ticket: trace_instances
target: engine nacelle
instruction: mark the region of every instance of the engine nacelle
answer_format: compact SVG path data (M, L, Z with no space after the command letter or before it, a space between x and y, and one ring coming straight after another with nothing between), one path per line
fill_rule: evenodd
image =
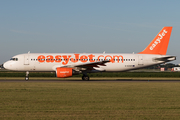
M58 78L62 78L71 77L73 73L73 68L72 68L58 67L60 68L56 68L56 75Z

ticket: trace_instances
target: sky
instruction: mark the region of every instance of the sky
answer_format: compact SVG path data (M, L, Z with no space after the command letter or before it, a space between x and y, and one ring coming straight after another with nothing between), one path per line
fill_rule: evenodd
M145 49L147 46L164 26L173 26L169 46L167 51L167 55L173 55L177 56L177 60L171 63L180 64L180 37L178 36L180 33L180 0L113 0L1 0L0 5L0 64L2 64L15 55L29 52L34 53L103 53L104 51L107 53L138 53Z

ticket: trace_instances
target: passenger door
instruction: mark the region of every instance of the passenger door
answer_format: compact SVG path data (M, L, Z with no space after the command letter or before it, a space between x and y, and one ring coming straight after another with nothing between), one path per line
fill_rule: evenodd
M25 54L24 57L24 65L29 65L29 54Z

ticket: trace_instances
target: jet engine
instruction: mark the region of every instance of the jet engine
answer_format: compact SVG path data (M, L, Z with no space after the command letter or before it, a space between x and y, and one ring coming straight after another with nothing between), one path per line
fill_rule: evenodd
M59 68L56 68L56 77L61 78L71 77L73 74L73 68L57 67Z

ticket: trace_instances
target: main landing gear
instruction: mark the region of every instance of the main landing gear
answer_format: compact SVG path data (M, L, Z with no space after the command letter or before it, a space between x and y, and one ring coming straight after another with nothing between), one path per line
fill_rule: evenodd
M26 72L25 80L28 81L29 79L29 71Z
M82 79L82 80L87 81L89 81L89 76L85 74L83 74Z

